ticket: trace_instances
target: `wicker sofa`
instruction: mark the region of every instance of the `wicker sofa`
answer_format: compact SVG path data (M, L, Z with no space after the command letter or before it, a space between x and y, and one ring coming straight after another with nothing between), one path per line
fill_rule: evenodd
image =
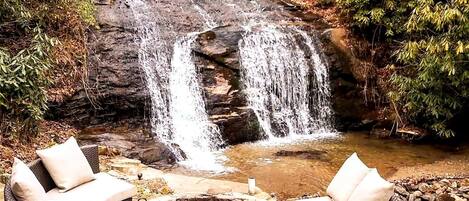
M124 189L115 186L115 185L122 184L126 185L124 190L129 190L128 188L130 184L125 183L125 182L118 179L113 178L109 175L105 176L104 173L100 173L99 166L98 147L95 145L82 146L81 149L91 167L94 174L97 175L96 180L83 184L82 186L88 185L88 189L79 186L65 193L55 193L56 194L62 194L66 195L68 192L71 199L67 199L61 195L63 197L56 198L53 200L59 200L64 201L71 200L75 201L82 200L89 200L90 198L85 196L93 196L92 200L116 200L111 198L120 197L124 195L115 196L118 194ZM49 193L53 191L57 191L58 192L55 183L39 158L28 165L43 187L45 191ZM4 201L17 201L8 182L5 186L4 193ZM112 182L113 185L102 186L97 186L102 180L102 176L107 183ZM132 201L132 196L125 198L124 197L123 201ZM85 197L80 198L82 194L89 194L87 195L83 195ZM95 191L93 192L85 192L86 190ZM101 187L107 189L100 190ZM95 196L100 198L95 198ZM91 183L96 182L93 184Z

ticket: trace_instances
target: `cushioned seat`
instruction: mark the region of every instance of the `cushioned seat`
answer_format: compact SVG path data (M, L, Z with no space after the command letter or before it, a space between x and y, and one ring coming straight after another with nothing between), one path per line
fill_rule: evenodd
M113 177L105 173L99 173L95 175L96 179L90 182L83 184L64 193L59 192L59 188L55 188L47 192L47 200L50 201L110 201L119 201L127 199L132 197L136 194L136 190L134 186L126 182Z
M330 197L326 196L322 197L312 198L307 199L297 200L298 201L333 201Z

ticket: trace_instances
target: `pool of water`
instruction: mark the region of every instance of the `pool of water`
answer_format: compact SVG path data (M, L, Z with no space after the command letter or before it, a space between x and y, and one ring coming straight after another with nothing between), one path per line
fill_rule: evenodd
M393 139L378 139L363 133L346 133L332 137L310 140L304 140L288 143L276 143L262 142L236 145L228 148L223 153L227 158L224 165L236 170L222 174L215 174L200 172L195 172L180 167L170 171L175 172L222 179L240 182L246 182L248 177L255 177L258 186L268 192L276 193L281 199L301 196L305 194L323 193L331 180L346 158L354 152L358 153L359 157L370 167L376 167L381 175L388 179L395 179L396 173L400 177L412 176L421 166L423 171L433 171L443 173L447 171L454 171L458 173L469 173L469 149L468 145L454 146L419 145ZM445 166L457 165L462 167L456 167L452 169ZM426 166L438 164L438 168L428 167ZM446 161L439 165L439 161Z

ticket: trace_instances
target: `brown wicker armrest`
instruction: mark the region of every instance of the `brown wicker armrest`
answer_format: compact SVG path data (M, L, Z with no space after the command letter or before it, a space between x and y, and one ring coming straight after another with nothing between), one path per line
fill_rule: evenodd
M99 164L98 145L87 145L82 147L81 148L81 149L88 161L92 169L94 174L98 173L100 172L99 165Z
M44 188L46 192L56 187L54 182L47 170L40 159L37 159L28 164L28 165L38 180ZM100 172L99 167L98 145L89 145L81 147L81 149L92 169L95 174ZM9 181L5 184L4 193L4 201L17 201L13 193Z

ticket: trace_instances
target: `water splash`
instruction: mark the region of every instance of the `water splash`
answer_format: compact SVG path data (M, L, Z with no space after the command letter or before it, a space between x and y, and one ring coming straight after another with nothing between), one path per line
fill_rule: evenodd
M326 64L320 58L312 39L305 33L299 30L271 25L264 25L259 27L250 27L244 35L239 44L242 69L242 77L249 105L255 112L261 127L267 138L272 139L279 137L305 135L313 133L330 132L332 128L330 119L331 113L329 99L330 93L328 81ZM310 67L314 73L314 81L310 84ZM304 51L302 44L306 45L310 51ZM311 57L311 62L306 58Z

